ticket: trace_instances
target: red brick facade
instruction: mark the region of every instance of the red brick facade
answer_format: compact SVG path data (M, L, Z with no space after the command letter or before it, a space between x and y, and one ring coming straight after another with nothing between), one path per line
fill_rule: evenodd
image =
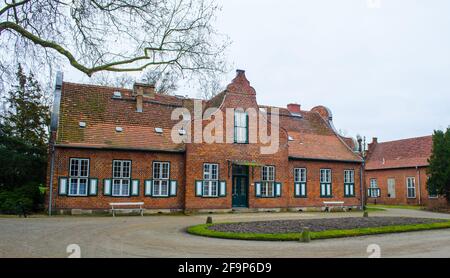
M393 205L421 205L433 208L442 207L446 205L446 201L443 197L430 196L427 187L427 173L428 159L431 154L432 142L431 136L414 138L382 143L379 143L376 137L369 146L369 149L365 172L365 181L366 193L372 183L377 185L380 190L380 197L367 197L368 203L386 204ZM411 180L414 189L408 194L408 179L411 188ZM390 188L387 184L391 183Z
M177 122L170 119L170 113L175 108L185 108L193 112L193 99L183 99L155 94L144 98L141 112L136 112L136 97L133 92L120 89L64 83L61 100L61 113L56 137L52 142L55 147L52 185L53 189L52 210L108 210L111 202L144 202L144 209L159 211L199 211L230 210L234 207L233 198L236 189L233 168L238 166L247 171L242 188L246 189L247 207L251 209L262 209L301 210L311 208L325 208L327 201L341 201L345 207L358 208L363 203L361 183L361 158L343 142L333 129L329 110L320 106L310 111L300 110L300 106L290 105L289 110L257 105L256 93L247 80L243 72L239 71L237 76L224 92L207 102L202 101L203 110L214 107L223 112L223 126L234 120L227 117L226 109L231 108L264 110L266 114L258 114L258 117L267 117L269 123L267 134L272 135L277 133L279 140L274 153L262 154L261 148L270 145L259 140L245 144L215 143L211 144L191 142L176 144L170 140L170 130ZM94 196L73 197L68 194L60 195L58 183L61 178L70 178L70 158L89 159L89 178L98 180L97 189L98 193ZM112 179L113 171L113 160L128 160L132 162L130 179L140 183L138 196L122 197L104 196L105 180ZM145 191L146 181L153 179L152 162L170 162L170 181L176 181L177 195L158 198L147 196ZM198 196L197 182L204 180L204 163L218 164L218 183L225 186L226 191L213 198ZM279 187L280 192L268 197L257 196L262 178L262 166L274 166L274 193ZM307 197L296 198L294 191L294 168L307 168ZM320 169L331 169L332 196L322 198L320 192ZM353 170L355 196L344 197L344 170ZM260 125L250 122L247 127L249 135L260 130ZM123 100L112 99L113 91L121 90ZM279 126L270 124L273 117L280 115ZM226 142L227 135L220 131L213 132ZM201 120L203 131L211 120ZM164 132L155 134L155 128L162 128ZM195 121L191 121L191 130L195 129ZM79 126L79 122L84 122L86 127ZM122 131L118 132L115 127L122 127Z

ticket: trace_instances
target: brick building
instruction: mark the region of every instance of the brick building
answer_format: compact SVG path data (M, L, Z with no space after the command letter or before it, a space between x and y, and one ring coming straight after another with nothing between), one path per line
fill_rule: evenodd
M373 203L399 205L422 205L432 207L445 206L446 202L445 199L429 193L427 189L427 168L429 165L428 160L431 155L432 147L432 136L424 136L426 137L412 138L389 142L379 143L377 138L374 138L368 149L365 171L367 193L368 197L368 203Z
M52 211L63 212L108 210L111 202L144 202L147 213L182 211L190 212L229 211L242 208L253 210L294 210L324 209L330 201L342 202L346 208L358 209L365 202L361 185L363 180L362 158L334 130L331 111L321 105L305 112L298 104L290 104L285 108L258 105L255 91L246 78L244 71L238 71L236 77L224 92L207 101L159 94L150 86L136 83L133 90L62 82L62 75L57 78L52 125L48 178L52 191L48 198Z

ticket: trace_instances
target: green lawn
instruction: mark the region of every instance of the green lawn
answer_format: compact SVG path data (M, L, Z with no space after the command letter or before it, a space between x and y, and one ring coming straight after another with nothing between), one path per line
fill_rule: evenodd
M396 233L418 231L440 229L446 229L450 228L450 221L445 222L421 224L393 226L389 226L373 228L363 228L347 230L332 230L317 232L311 232L311 240L335 238L350 237L369 235L392 233ZM268 241L297 241L301 238L301 233L273 234L244 233L224 232L213 231L208 229L212 224L203 224L201 225L193 226L188 228L187 232L194 235L217 238L245 240Z
M406 209L417 210L421 210L425 207L420 206L410 205L376 205L370 204L372 205L368 205L365 207L372 209L382 209L389 208Z

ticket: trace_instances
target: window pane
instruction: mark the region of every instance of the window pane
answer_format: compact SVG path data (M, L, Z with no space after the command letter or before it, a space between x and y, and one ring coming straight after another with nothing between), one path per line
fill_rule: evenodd
M114 180L113 183L113 189L112 191L113 195L117 195L116 196L120 195L120 180Z
M127 180L122 180L122 186L121 195L123 196L127 196L129 193L129 181Z
M163 163L162 174L161 178L164 179L168 179L169 177L169 163Z
M69 191L70 195L77 195L78 193L78 189L77 187L78 183L78 179L70 179L70 189Z
M161 195L164 196L168 196L168 182L166 179L165 181L161 181Z
M159 179L160 177L160 165L161 167L160 163L154 163L153 176L154 179Z
M80 177L88 177L88 165L89 161L85 159L81 160L80 161L81 166L80 169Z
M124 161L123 164L123 173L122 171L123 176L121 177L126 178L130 178L131 166L131 165L130 161Z
M70 171L70 176L75 177L79 176L78 175L78 170L79 160L75 159L73 159L71 160Z
M87 195L87 179L79 179L79 190L78 194L81 195Z
M120 178L121 176L121 168L122 164L121 161L114 161L113 164L113 177L116 178Z

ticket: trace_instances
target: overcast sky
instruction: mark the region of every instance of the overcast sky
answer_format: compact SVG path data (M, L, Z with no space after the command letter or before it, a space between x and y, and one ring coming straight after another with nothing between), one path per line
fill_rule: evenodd
M385 141L431 134L434 129L443 129L450 125L450 1L444 0L423 1L403 0L378 0L381 6L367 4L369 0L221 0L223 11L219 14L218 29L229 36L233 43L230 48L228 58L235 68L245 69L248 78L256 90L259 103L284 107L291 102L299 103L306 111L317 105L326 105L333 113L335 126L351 136L358 134L365 136L369 142L373 136L378 136L380 141ZM66 80L77 81L78 74L66 72ZM179 92L195 97L199 92ZM234 77L234 72L229 74L228 81Z

